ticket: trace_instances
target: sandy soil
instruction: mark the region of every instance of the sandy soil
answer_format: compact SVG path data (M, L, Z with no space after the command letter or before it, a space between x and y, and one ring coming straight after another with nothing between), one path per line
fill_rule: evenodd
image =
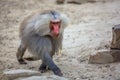
M88 3L79 5L73 4L56 5L53 0L47 2L44 0L0 0L0 71L8 70L13 69L25 69L38 70L39 64L40 66L41 61L34 61L30 62L29 61L27 65L19 65L16 59L16 52L20 42L18 30L21 22L25 17L34 12L49 9L56 9L66 14L67 14L70 19L70 24L68 28L67 27L64 34L63 49L63 53L60 57L60 55L55 55L54 60L56 64L60 67L64 75L64 77L68 78L71 80L119 80L120 78L120 63L104 64L88 64L88 61L89 55L94 53L94 51L102 49L109 49L111 40L112 38L112 27L115 25L120 23L120 1L118 0L102 3L101 2L97 3ZM48 75L53 74L50 70L49 72L42 74L44 75Z

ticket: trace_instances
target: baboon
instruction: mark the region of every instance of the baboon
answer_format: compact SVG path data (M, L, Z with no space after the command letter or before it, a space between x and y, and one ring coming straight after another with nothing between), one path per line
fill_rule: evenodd
M24 52L25 54L26 49L35 56L42 60L42 64L40 66L39 70L42 72L44 72L48 70L49 69L53 71L55 75L61 76L63 75L61 71L53 61L52 58L55 53L55 52L59 52L62 48L63 34L65 28L67 27L68 23L68 17L66 15L53 10L46 10L46 11L35 13L37 14L33 14L24 19L20 26L20 36L21 42L16 54L18 62L21 64L27 64L23 58Z

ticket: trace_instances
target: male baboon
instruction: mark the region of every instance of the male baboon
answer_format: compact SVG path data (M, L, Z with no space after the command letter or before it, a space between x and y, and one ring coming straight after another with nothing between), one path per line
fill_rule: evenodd
M55 75L62 76L62 72L61 71L55 64L52 59L52 57L55 53L56 52L60 52L58 51L62 49L62 47L63 33L65 28L68 24L68 17L67 19L66 15L60 13L53 10L46 10L48 11L44 11L41 13L33 14L27 17L21 24L20 29L20 33L21 43L16 54L17 56L18 62L21 64L26 64L26 63L23 58L23 56L27 48L33 55L34 55L39 58L42 59L42 63L39 69L41 72L45 72L47 69L47 68L51 69L54 73Z

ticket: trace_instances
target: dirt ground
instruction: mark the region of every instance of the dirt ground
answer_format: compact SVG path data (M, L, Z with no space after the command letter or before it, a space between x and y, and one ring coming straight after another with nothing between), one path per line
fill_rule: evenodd
M49 9L54 9L60 11L68 16L70 20L70 25L66 28L64 33L63 50L62 55L55 55L54 58L55 63L60 67L63 73L64 77L68 78L71 80L120 80L120 63L102 64L88 64L88 59L90 54L94 54L95 51L102 49L109 49L112 37L112 27L120 23L120 1L118 0L110 1L103 3L104 2L91 3L87 3L79 5L75 4L70 4L58 5L54 3L54 0L48 0L48 3L44 0L0 0L0 71L3 71L15 69L26 69L37 70L40 65L41 61L34 61L30 62L29 61L27 65L19 65L16 59L16 52L20 42L18 30L20 24L25 17L34 12ZM50 71L43 74L41 75L53 75L52 71ZM28 53L30 52L25 52Z

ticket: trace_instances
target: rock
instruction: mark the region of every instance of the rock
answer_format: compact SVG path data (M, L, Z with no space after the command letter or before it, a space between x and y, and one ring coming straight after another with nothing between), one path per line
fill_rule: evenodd
M49 75L51 76L33 76L25 78L21 78L21 79L20 78L15 80L19 80L68 80L68 79L54 75Z
M27 70L23 69L20 69L16 70L12 70L3 72L4 76L8 78L9 80L13 80L17 78L23 77L36 76L40 76L41 74L41 73L37 71Z
M9 80L4 74L0 74L0 80Z
M67 3L72 3L79 4L91 2L95 2L95 0L67 0Z
M59 4L70 3L79 4L88 3L88 2L92 3L97 2L103 2L114 1L112 0L56 0L56 3Z
M71 3L80 4L90 2L95 2L95 0L56 0L57 5L58 4L62 4L66 2L67 3Z
M113 34L111 46L111 49L116 49L120 50L120 24L115 26L112 28L112 30Z
M4 73L0 76L0 80L68 80L68 79L54 75L46 76L41 76L41 73L37 71L27 70L23 69L19 69L17 70L13 70L2 72Z
M96 52L95 53L94 55L90 55L89 62L90 63L97 63L101 64L115 62L119 62L120 60L120 50L100 50Z
M56 3L58 4L62 4L66 1L64 0L56 0Z

